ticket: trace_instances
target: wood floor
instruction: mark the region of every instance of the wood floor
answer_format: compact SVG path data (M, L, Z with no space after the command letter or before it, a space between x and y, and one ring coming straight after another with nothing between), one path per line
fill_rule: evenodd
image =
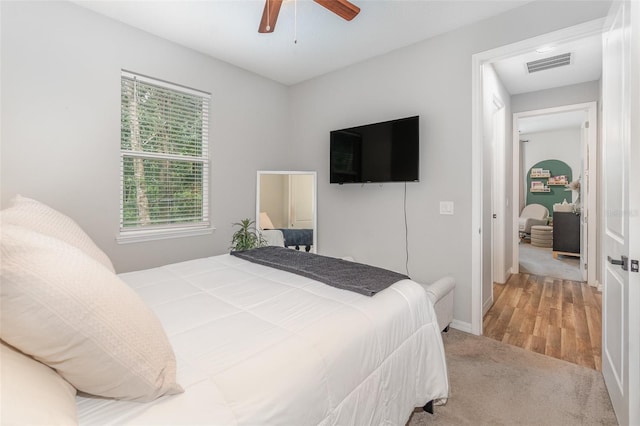
M532 351L540 353L601 371L601 316L602 294L586 284L579 282L526 274L513 274L505 285L494 284L494 303L483 319L483 328L485 336Z

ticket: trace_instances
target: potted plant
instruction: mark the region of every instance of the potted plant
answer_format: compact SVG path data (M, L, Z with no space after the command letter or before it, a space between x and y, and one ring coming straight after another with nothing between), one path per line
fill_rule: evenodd
M232 251L241 251L263 246L267 243L262 236L254 226L255 222L247 218L235 223L232 225L240 228L232 235L231 248Z

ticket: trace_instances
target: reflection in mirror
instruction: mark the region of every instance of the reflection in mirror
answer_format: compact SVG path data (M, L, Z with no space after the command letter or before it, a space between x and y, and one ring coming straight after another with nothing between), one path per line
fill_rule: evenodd
M269 245L283 246L295 249L317 253L316 200L316 172L300 171L257 171L256 227L261 233Z

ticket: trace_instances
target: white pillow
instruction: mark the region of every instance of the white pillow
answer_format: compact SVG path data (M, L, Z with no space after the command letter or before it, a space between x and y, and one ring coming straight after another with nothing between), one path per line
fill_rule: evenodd
M53 368L79 390L92 394L121 399L148 401L165 394L179 393L183 390L176 382L176 363L173 351L157 317L128 286L113 273L77 248L62 241L25 228L3 224L0 230L0 249L2 254L0 300L0 337L9 344Z
M49 367L23 354L0 341L0 425L68 425L77 424L77 412L75 398L76 390L53 370Z
M17 195L12 201L10 207L0 212L1 222L21 226L59 239L80 249L101 263L115 273L115 270L109 258L93 241L74 220L52 208L35 200Z

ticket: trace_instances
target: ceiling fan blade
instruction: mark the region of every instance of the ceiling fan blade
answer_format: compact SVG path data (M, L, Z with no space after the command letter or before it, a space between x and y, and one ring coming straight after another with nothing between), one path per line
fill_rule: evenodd
M259 26L258 33L271 33L274 31L279 12L282 4L282 0L265 0L265 6L263 12L262 18Z
M351 21L360 12L360 8L347 0L313 0L317 3L346 20Z

